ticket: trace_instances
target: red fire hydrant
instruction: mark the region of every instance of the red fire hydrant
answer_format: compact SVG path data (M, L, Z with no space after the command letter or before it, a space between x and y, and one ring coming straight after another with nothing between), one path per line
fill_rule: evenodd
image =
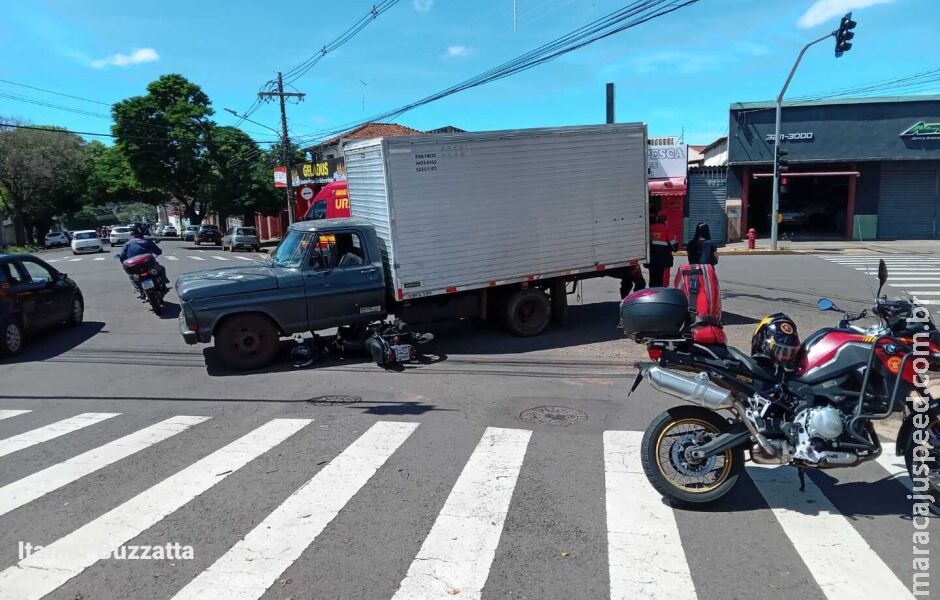
M756 243L756 230L753 228L749 228L747 235L747 248L754 251Z

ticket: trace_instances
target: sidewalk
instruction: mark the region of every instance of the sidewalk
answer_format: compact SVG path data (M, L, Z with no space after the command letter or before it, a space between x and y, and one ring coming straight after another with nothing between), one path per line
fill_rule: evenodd
M925 255L940 255L940 240L913 240L867 241L862 242L846 240L808 241L779 241L777 252L770 250L770 238L757 239L756 250L748 250L746 241L731 243L719 249L719 255L770 254L863 254L908 255L912 254Z

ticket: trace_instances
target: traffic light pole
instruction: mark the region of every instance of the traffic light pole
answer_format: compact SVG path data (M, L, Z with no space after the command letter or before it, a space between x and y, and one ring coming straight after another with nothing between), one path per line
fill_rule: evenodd
M805 53L810 47L834 36L837 32L832 32L805 45L799 54L789 73L784 85L776 99L776 111L774 145L774 171L771 220L771 250L777 250L778 243L779 184L780 174L778 167L778 160L781 137L781 122L783 98L794 75Z

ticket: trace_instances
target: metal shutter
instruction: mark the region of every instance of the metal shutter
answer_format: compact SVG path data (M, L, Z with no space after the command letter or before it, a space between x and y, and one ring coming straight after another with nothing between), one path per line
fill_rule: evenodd
M727 230L727 217L725 209L727 194L727 168L712 168L690 170L688 176L688 218L685 236L685 242L692 238L696 225L700 222L708 223L713 241L720 246L726 244Z
M940 224L938 218L940 209L940 163L932 161L918 161L914 162L885 162L881 164L881 173L878 215L878 239L936 239L940 233Z

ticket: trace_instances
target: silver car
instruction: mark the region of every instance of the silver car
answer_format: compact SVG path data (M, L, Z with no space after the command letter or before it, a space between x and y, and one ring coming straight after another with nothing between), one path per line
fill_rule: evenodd
M112 228L109 237L109 242L111 247L127 242L131 238L132 232L130 227L117 226Z
M233 252L237 249L260 251L260 240L258 236L257 231L254 227L230 227L226 232L222 239L222 251L228 248Z
M197 225L188 225L183 229L181 237L183 241L194 241L196 233L200 227Z

